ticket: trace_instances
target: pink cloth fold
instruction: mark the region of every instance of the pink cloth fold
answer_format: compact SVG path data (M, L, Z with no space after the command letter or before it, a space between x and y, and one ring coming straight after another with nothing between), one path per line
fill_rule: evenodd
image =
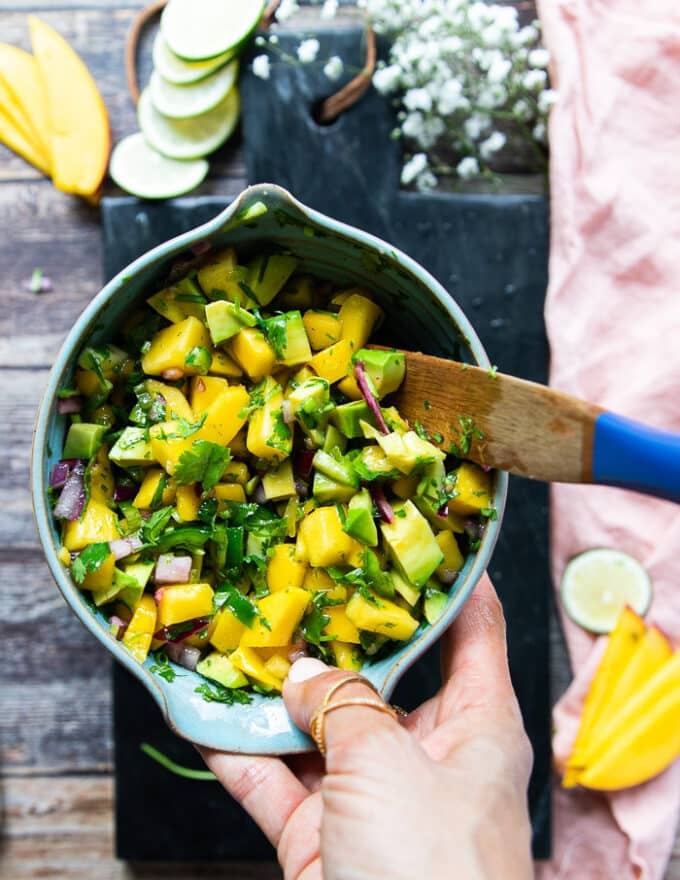
M551 165L551 246L546 318L551 351L551 385L620 413L659 427L680 432L680 4L675 0L538 0L545 41L552 54L552 78L560 96L550 119ZM680 815L680 761L655 779L628 791L606 794L563 790L556 784L554 796L554 858L536 867L540 880L662 880ZM680 644L680 506L615 489L559 485L552 489L552 565L556 585L570 556L596 546L614 547L632 554L644 564L653 580L654 598L647 618ZM602 649L597 640L562 616L576 680L555 708L553 749L557 764L566 758L575 735L584 698Z

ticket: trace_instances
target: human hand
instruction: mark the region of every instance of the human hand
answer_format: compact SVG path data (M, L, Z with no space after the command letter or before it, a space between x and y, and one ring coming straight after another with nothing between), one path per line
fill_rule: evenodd
M488 577L484 576L442 642L442 689L399 723L388 715L366 706L343 707L324 716L326 764L318 753L286 759L233 755L202 749L205 761L232 796L242 804L276 847L286 880L395 880L421 878L429 880L525 880L533 876L526 795L532 757L508 671L503 611ZM333 684L352 675L348 672L329 668L317 660L305 658L294 663L283 689L284 702L296 725L308 732L312 716ZM364 683L351 682L332 701L357 697L376 699L374 692Z

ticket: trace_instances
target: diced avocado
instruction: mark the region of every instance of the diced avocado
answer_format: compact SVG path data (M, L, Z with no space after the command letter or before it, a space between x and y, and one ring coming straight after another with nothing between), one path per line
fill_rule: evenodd
M371 547L378 546L378 532L373 516L373 504L370 494L367 489L363 489L351 498L349 502L349 508L343 526L343 530L360 541Z
M424 466L419 474L420 478L418 482L413 500L420 511L432 522L437 523L438 511L441 507L443 502L444 481L446 477L445 466L441 460L436 460Z
M343 435L350 439L363 437L363 433L360 422L364 421L377 428L375 417L365 401L359 400L337 406L331 414L330 419L331 423L337 427Z
M274 350L278 361L287 366L301 365L313 357L300 311L290 311L282 314L275 315L263 321L262 326L268 341Z
M255 317L248 311L236 303L224 300L217 300L205 306L205 317L213 344L217 346L234 336L244 327L253 327L257 324Z
M370 481L380 478L397 478L401 475L399 471L391 465L381 448L376 445L368 445L361 449L348 453L353 465L361 480Z
M236 688L248 686L248 680L244 674L233 665L226 654L215 651L207 656L197 664L196 671L200 674L228 688Z
M388 572L382 570L378 556L372 550L366 549L364 552L364 562L363 566L367 583L382 597L390 599L394 597L395 591L394 585L391 577Z
M320 449L314 454L313 465L314 469L335 481L354 488L359 488L359 478L351 464L347 459L341 457L337 458L330 454Z
M145 428L126 427L109 453L110 460L123 467L129 467L139 465L151 465L154 461L151 450L151 446Z
M403 473L408 474L417 468L438 460L442 462L446 454L428 441L421 438L413 431L408 431L404 433L392 432L379 438L378 442L392 465Z
M449 597L448 594L436 589L428 588L425 593L425 597L423 609L425 617L429 624L434 624L440 618L444 611Z
M207 301L200 290L192 279L186 278L174 285L163 289L147 299L147 303L157 312L172 323L179 323L189 316L193 316L205 320L205 305Z
M339 451L342 455L345 451L347 446L347 438L333 425L328 424L326 428L324 439L322 447L324 452L331 453L335 450Z
M443 554L427 521L411 501L407 500L402 504L394 504L395 517L392 523L382 523L380 528L390 555L399 571L416 586L423 586L442 561Z
M108 430L106 426L97 424L81 422L72 424L69 428L64 446L63 459L89 459L95 454L101 445L104 437Z
M298 265L297 259L289 255L279 254L263 255L258 256L247 264L247 286L251 294L260 306L267 306L281 290Z
M392 580L395 591L407 601L410 606L415 606L421 595L421 590L416 587L405 579L400 573L395 570L390 570L389 574Z
M314 431L326 429L329 411L333 409L334 405L330 399L329 386L328 382L320 377L310 377L302 382L289 393L288 398L296 420L308 436L313 436ZM322 445L323 440L320 434L315 440L321 441L316 445Z
M335 481L319 471L315 471L312 489L313 496L316 500L322 503L333 502L341 502L348 501L354 494L356 490L354 487Z
M152 573L155 564L152 560L148 562L140 562L127 564L121 572L117 567L114 571L114 584L119 583L122 587L117 597L126 605L132 609L137 603L141 597Z
M398 389L403 381L406 367L404 354L395 350L388 351L361 348L353 357L353 363L361 360L377 397L380 399Z
M121 584L120 580L117 581L116 576L120 572L116 569L114 572L114 579L110 585L100 590L92 590L91 592L92 598L96 606L99 607L113 601L119 594L121 590Z
M297 495L291 460L286 459L274 469L265 473L262 477L262 485L265 497L267 501L274 501L289 498Z

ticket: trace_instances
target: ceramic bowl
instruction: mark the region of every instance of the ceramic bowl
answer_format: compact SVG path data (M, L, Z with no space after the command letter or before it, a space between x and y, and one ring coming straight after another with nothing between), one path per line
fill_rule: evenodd
M257 249L260 243L271 243L296 255L307 272L343 285L362 285L371 291L386 312L382 336L394 345L490 366L489 360L469 321L443 287L412 259L378 238L329 218L300 204L287 191L272 185L258 185L245 190L224 212L210 221L155 248L131 264L104 287L76 321L58 355L38 413L32 457L32 493L38 531L50 569L67 603L85 626L112 655L143 683L160 707L170 727L180 736L212 748L235 752L278 754L308 751L312 741L291 723L281 699L255 696L251 704L229 706L204 700L194 690L201 680L197 674L184 670L170 683L150 672L151 658L140 666L110 633L104 615L92 611L58 559L59 531L51 516L47 492L49 476L63 446L67 417L56 414L57 392L70 383L75 361L84 345L106 342L134 305L149 295L172 263L205 243L215 248L230 244L241 250ZM500 527L507 486L507 475L496 473L494 489L498 520L489 522L477 553L469 556L451 591L445 613L434 626L421 627L411 640L386 657L368 664L363 671L387 700L402 674L436 641L460 611L489 562Z

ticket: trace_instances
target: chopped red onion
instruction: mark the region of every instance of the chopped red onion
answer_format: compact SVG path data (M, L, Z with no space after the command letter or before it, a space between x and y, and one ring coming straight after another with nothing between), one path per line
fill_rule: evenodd
M143 546L142 540L136 536L130 536L123 538L109 541L109 547L114 556L117 561L135 553Z
M136 495L138 490L135 486L117 485L114 490L113 500L117 503L124 502L133 499Z
M159 604L162 598L164 592L164 588L158 588L154 593L154 600L157 605ZM157 634L156 636L155 634L154 638L158 638Z
M53 512L54 517L71 521L78 520L84 508L86 500L86 494L84 480L85 467L83 460L77 460L66 480L60 496Z
M253 495L253 499L256 503L261 504L265 504L267 500L265 493L263 484L260 482L255 489Z
M191 646L186 646L176 643L168 642L165 646L165 651L170 659L177 664L194 672L200 659L201 653L199 649Z
M373 413L377 421L380 431L384 434L389 434L390 432L382 414L379 404L370 387L367 374L362 360L358 360L355 365L354 370L354 374L359 388L367 404Z
M308 652L306 643L300 639L293 644L288 654L288 659L292 665L297 660L308 656Z
M484 525L477 519L471 517L464 520L464 530L467 535L473 542L481 539L484 533Z
M377 483L373 483L370 488L371 494L374 502L383 520L389 524L393 522L395 517L394 511L391 505L387 499L381 486Z
M294 422L295 418L291 402L285 398L282 403L281 410L283 422L288 425L292 424Z
M444 519L448 518L448 503L446 502L440 506L437 511L437 516Z
M62 488L65 484L71 471L73 465L71 461L67 460L63 460L56 463L54 466L50 477L49 486L55 489Z
M117 640L121 640L127 628L128 623L118 616L113 614L110 618L110 631L112 635L114 635Z
M83 400L81 396L72 396L60 399L57 402L57 412L61 415L76 413L78 413L82 410Z
M489 472L493 469L490 465L484 464L480 464L480 466L484 472Z
M436 572L436 577L442 584L447 585L451 585L456 579L459 573L460 572L454 570L444 569L444 570Z
M201 240L192 246L191 249L192 253L196 256L201 256L211 251L212 247L211 241L206 240Z
M188 583L190 579L192 567L192 560L191 556L176 556L172 554L160 554L157 560L154 573L154 581L157 585L166 584L179 584Z
M306 450L296 454L294 458L294 467L295 473L305 480L309 480L313 469L313 462L316 451Z
M299 479L295 479L294 483L296 492L299 498L306 499L309 493L309 487L308 483L303 480Z
M186 639L206 629L209 625L210 621L206 618L200 618L195 620L189 628L181 632L176 633L172 626L162 627L153 636L154 640L168 645L182 642ZM163 591L157 590L155 596Z

